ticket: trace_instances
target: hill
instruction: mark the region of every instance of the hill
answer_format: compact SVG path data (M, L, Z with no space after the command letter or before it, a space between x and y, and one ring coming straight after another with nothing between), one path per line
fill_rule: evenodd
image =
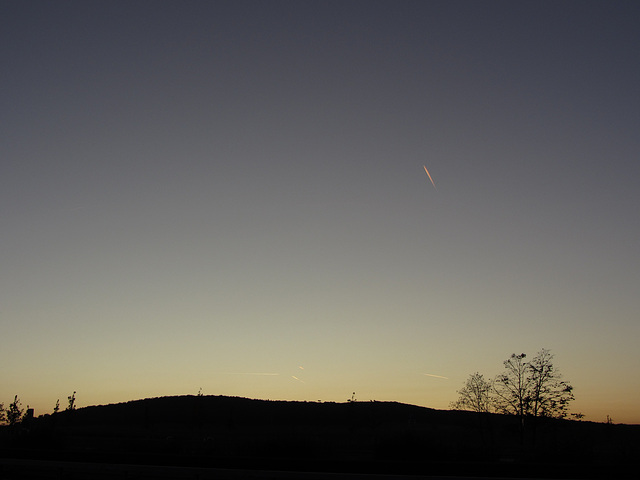
M5 458L209 467L319 471L381 472L429 475L441 474L562 478L603 478L632 464L640 453L640 426L607 424L550 419L529 420L523 435L516 417L500 415L438 410L392 402L288 402L217 396L178 396L146 399L117 404L87 407L32 419L17 428L1 427L0 444Z

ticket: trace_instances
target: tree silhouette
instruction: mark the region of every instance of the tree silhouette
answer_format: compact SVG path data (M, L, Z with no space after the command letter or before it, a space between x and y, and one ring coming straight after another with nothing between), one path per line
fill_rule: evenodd
M522 353L518 355L514 353L511 357L503 362L506 373L497 376L494 383L495 401L496 409L501 413L517 415L523 424L525 416L529 413L530 405L531 380L527 363L524 359L526 358L526 354Z
M11 425L17 424L22 418L23 414L23 409L19 407L21 407L21 403L16 394L14 400L9 406L6 413L7 422Z
M496 407L499 412L518 415L523 421L526 416L566 418L568 405L574 399L573 388L568 382L562 380L560 374L553 364L553 356L548 349L541 349L531 361L525 361L526 354L513 355L503 363L507 372L498 376L495 381Z
M71 396L68 396L68 405L66 409L67 411L71 411L75 410L75 395L76 393L75 390Z
M482 374L477 372L470 375L461 389L457 391L459 397L457 401L451 403L452 408L463 410L469 410L481 413L490 412L492 401L491 395L493 386L491 381L485 380Z
M510 358L504 361L505 373L497 376L494 382L495 407L501 413L518 415L520 423L521 441L524 441L525 422L528 417L532 418L533 430L533 442L535 442L537 419L543 417L566 418L569 403L574 399L573 388L568 382L561 380L561 375L552 363L553 357L549 350L542 348L530 362L525 361L526 354L512 354Z
M575 398L572 392L573 388L568 382L562 380L560 374L556 369L552 362L553 356L548 349L542 349L533 359L528 365L530 371L532 391L531 398L531 414L535 417L548 417L565 418L567 415L568 404Z

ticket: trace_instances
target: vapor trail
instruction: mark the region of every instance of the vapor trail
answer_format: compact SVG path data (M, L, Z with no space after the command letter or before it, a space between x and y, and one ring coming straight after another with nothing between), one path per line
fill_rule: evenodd
M448 377L437 375L425 373L423 375L436 378L444 379L448 379Z
M437 190L437 188L434 183L432 178L426 167L426 166L423 165L423 167L431 182L435 189Z

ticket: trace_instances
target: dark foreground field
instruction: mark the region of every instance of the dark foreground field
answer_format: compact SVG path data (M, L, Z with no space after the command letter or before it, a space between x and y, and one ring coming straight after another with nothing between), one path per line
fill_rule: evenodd
M538 478L637 478L637 460L640 456L640 426L607 424L550 419L527 422L523 433L516 418L509 416L437 410L390 402L363 402L331 403L267 401L215 396L185 396L148 399L113 405L89 407L28 420L19 426L0 428L0 478L320 478L355 478L355 474L384 475L388 478L439 476Z

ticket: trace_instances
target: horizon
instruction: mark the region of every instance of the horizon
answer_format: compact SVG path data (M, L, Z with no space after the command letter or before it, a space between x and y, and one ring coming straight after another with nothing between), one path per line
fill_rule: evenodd
M86 408L105 407L149 400L173 398L202 397L219 397L235 399L270 402L295 403L316 403L321 404L325 403L336 404L365 403L384 403L404 405L432 410L454 412L467 412L471 414L489 415L516 416L515 414L503 413L493 410L481 413L468 409L450 406L447 408L437 408L405 402L401 402L393 400L378 400L374 399L366 400L359 400L356 398L350 398L341 401L337 400L292 400L272 398L261 398L230 395L206 394L200 392L193 394L193 393L137 398L109 403L103 403L78 406L74 404L74 411ZM613 419L608 417L601 421L584 418L576 418L569 414L565 417L547 417L556 420L565 420L575 422L606 423L621 425L640 425L640 423L632 423L618 422ZM51 412L45 412L39 413L33 407L29 406L33 413L34 418L44 417L48 415L69 411L69 409L61 404L58 412L54 412L52 407ZM21 405L23 411L23 415L26 414L27 406ZM21 402L19 395L17 399Z
M0 50L6 70L0 81L3 108L0 117L0 315L3 327L0 342L0 400L6 407L16 395L38 412L51 411L76 390L78 406L198 392L217 395L315 401L379 400L447 410L470 374L499 375L509 355L550 349L559 372L575 387L569 413L582 413L588 421L640 424L640 320L640 260L637 245L640 234L640 61L640 3L586 1L359 1L302 3L289 1L4 1L0 3Z
M448 408L435 408L427 406L410 403L391 400L380 400L372 399L368 400L348 399L342 401L324 400L291 400L272 398L261 398L230 395L222 395L197 393L193 394L190 393L186 394L181 394L150 397L138 398L110 403L104 403L78 406L74 406L73 411L88 408L113 406L149 400L174 398L209 397L217 397L264 402L299 403L334 404L369 403L383 403L404 405L438 411L459 412L467 412L471 414L487 415L516 416L515 414L503 413L495 411L491 411L479 413L469 409L460 408L456 408L452 406ZM565 417L546 417L555 420L563 420L575 422L604 423L610 423L616 425L640 425L637 423L631 423L617 422L610 418L606 418L603 421L591 420L583 418L573 418L570 414ZM68 411L70 411L66 408L60 408L59 412L54 412L52 408L50 412L39 413L32 407L28 407L33 411L34 419ZM26 414L26 407L22 404L23 414Z

